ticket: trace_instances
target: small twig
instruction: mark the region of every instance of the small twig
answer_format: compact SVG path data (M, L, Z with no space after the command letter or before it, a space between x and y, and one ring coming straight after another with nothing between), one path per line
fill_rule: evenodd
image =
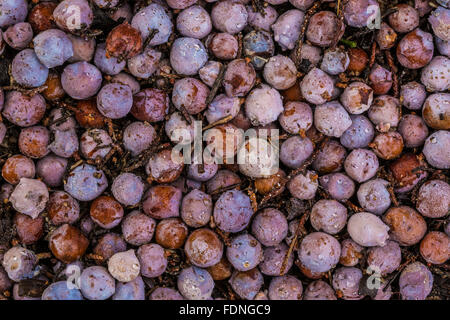
M86 258L92 260L103 261L104 259L104 257L100 255L91 253L85 255Z
M105 118L105 121L107 125L108 131L108 133L113 140L115 141L116 139L114 129L114 125L111 119L112 118Z
M337 16L339 17L341 15L342 7L341 8L342 1L340 0L338 0L336 8L337 8Z
M391 200L394 205L394 206L398 207L399 205L399 203L394 192L392 185L389 185L387 188L388 191L390 195Z
M339 20L339 24L338 24L337 28L341 29L343 27L344 23L344 16L342 7L346 4L348 0L338 0L337 7L337 16ZM332 43L331 48L335 48L337 44L339 41L340 36L342 36L342 33L337 30L336 31L335 38Z
M52 257L52 254L49 252L43 252L45 253L40 253L36 254L36 258L39 260L46 259L48 259Z
M293 135L287 134L282 134L278 136L278 140L281 141L281 140L285 140L291 137Z
M79 109L68 104L64 102L60 101L54 101L54 103L56 106L61 107L67 109L76 113L77 112L79 112Z
M298 39L296 44L295 51L295 61L297 68L298 70L302 61L302 57L301 53L305 34L310 19L316 12L320 6L321 5L321 1L316 1L313 5L307 12L304 19Z
M381 16L381 20L382 20L389 15L398 11L398 8L396 7L390 7L392 8L388 8Z
M142 153L140 159L134 163L127 167L122 171L126 172L130 172L146 164L147 161L148 163L148 159L154 154L154 150L152 149L148 149Z
M225 232L221 230L218 228L215 229L216 232L219 236L223 242L227 247L231 246L231 242L230 237L228 232Z
M220 125L226 123L232 119L233 119L233 117L232 115L228 115L228 116L222 118L202 128L204 129L201 130L205 131L218 125Z
M301 235L303 236L307 234L307 232L305 228L304 229L304 225L309 217L310 214L307 210L302 216L299 221L295 234L292 240L288 250L285 256L280 269L280 275L284 275L289 259L292 254L292 253L296 246L299 236Z
M254 212L256 212L258 210L258 206L255 192L254 192L252 187L251 186L247 188L247 193L250 199L253 211Z
M116 152L121 151L122 151L121 147L117 144L113 144L111 149L103 159L101 164L99 167L99 169L103 170L106 165L106 164Z
M399 96L399 86L397 73L397 69L394 63L394 62L393 58L389 50L386 50L385 53L389 67L391 71L393 79L393 89L394 97L398 98Z
M376 41L373 41L371 49L371 55L369 63L369 68L371 69L373 66L375 62L376 57L377 45Z
M206 105L210 105L209 104L215 97L220 86L221 86L224 75L225 74L226 66L223 65L220 70L218 75L214 82L210 92L206 100Z
M159 76L162 77L170 79L179 79L183 78L182 76L175 74L170 74L162 72L161 73L160 71Z
M348 79L350 80L348 81L355 82L361 82L366 83L366 80L362 78L358 77L352 77Z
M128 167L124 169L124 172L129 172L134 170L146 164L151 156L155 153L166 148L170 147L170 143L166 143L159 145L159 141L158 141L154 143L153 147L151 147L145 151L144 152L141 156L139 160Z
M143 48L146 48L151 41L152 41L154 37L159 31L158 29L151 29L149 35L145 41L143 45Z
M84 38L95 38L103 34L103 30L97 29L93 29L95 30L90 30L83 33L82 36Z
M237 35L238 45L238 51L236 57L238 58L242 58L243 48L243 36L241 32Z
M48 125L48 126L52 126L54 125L56 126L65 122L68 118L72 117L72 114L68 113L70 114L67 114L59 118L52 120Z
M349 36L348 39L349 40L357 38L361 38L360 37L373 32L376 30L374 29L364 28L363 30L355 33Z
M351 202L350 200L346 200L345 203L349 208L352 211L356 213L358 212L362 212L366 211L364 209L359 207Z
M11 84L13 85L5 86L4 85L3 90L8 91L18 91L28 96L33 96L46 90L48 87L47 85L43 85L39 87L31 89L29 89L23 88L17 85Z
M180 105L179 108L179 110L186 121L190 126L192 124L192 120L189 114L184 106L185 105Z
M338 82L337 84L336 82L336 87L343 89L347 88L349 84L347 83Z
M84 161L85 160L80 159L82 160L79 160L74 164L71 166L69 171L71 171L75 169L77 167L81 165Z
M209 193L211 196L214 195L222 193L226 191L231 190L240 186L242 184L240 183L236 183L231 185L219 188Z
M109 148L113 147L112 146L112 144L108 144L104 145L99 145L95 146L93 150L92 149L91 153L95 153L97 151Z

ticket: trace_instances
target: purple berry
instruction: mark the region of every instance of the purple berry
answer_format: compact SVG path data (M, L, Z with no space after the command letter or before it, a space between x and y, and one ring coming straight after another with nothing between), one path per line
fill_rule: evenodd
M269 286L268 293L270 300L302 300L303 286L300 280L290 275L286 275L272 278Z
M199 69L202 68L208 59L208 55L206 50L202 42L197 39L186 37L181 37L176 39L172 45L170 53L170 62L173 68L177 73L189 76L197 74Z
M38 58L35 52L31 49L25 49L18 53L14 58L11 65L11 72L12 76L17 83L26 87L38 87L44 85L47 79L48 75L48 68L41 63Z
M213 204L211 196L199 190L195 189L185 195L182 201L181 208L181 216L184 222L189 226L194 228L198 228L204 226L209 223L212 214Z
M313 68L307 75L305 75L300 84L301 93L307 101L313 104L318 105L323 104L331 100L333 94L334 88L334 83L332 78L323 71L317 68Z
M84 297L90 300L105 300L112 296L115 292L116 288L115 281L108 272L106 268L99 266L93 266L87 268L83 270L79 279L80 283L80 290Z
M247 24L248 15L245 6L237 1L225 0L217 3L212 9L211 13L211 17L214 27L222 32L233 34L237 33L244 29Z
M177 282L177 286L180 292L186 299L191 300L207 300L210 298L215 285L214 281L209 273L204 269L203 269L194 266L183 269L178 277Z
M121 227L123 236L126 242L130 244L136 246L140 246L149 243L153 237L156 225L156 223L154 219L136 210L135 210L130 213L123 219Z
M139 260L141 269L141 274L145 277L152 278L157 277L164 273L167 267L168 262L163 248L157 244L152 243L143 245L137 250L137 256Z
M333 289L332 289L330 285L325 282L321 280L317 280L310 283L305 290L304 295L304 300L337 300L336 296Z
M212 28L212 24L211 19L208 12L202 7L198 5L194 5L185 9L178 14L176 21L176 26L181 35L184 36L194 38L201 39L205 37L211 32Z
M229 282L233 290L243 299L249 300L253 300L263 285L264 281L263 277L257 267L253 269L245 272L235 271L231 277Z
M304 237L297 252L300 261L305 267L313 272L326 272L335 266L339 261L341 250L339 242L332 236L322 232L313 232Z
M149 36L151 30L156 30L158 31L153 37L149 43L149 45L154 46L162 44L167 42L172 32L173 26L171 19L164 9L164 7L159 4L155 3L151 3L151 4L137 12L134 16L131 22L131 26L141 32L144 42Z
M219 229L226 232L238 232L244 230L249 223L250 219L253 214L253 211L249 197L241 191L235 190L230 190L223 193L216 202L214 208L214 220Z
M65 68L61 76L61 83L64 89L68 95L75 99L80 100L86 99L92 97L97 93L101 86L102 80L102 76L100 71L94 66L86 62L78 62L65 67Z
M253 220L251 228L252 233L261 244L268 247L275 246L279 244L287 236L288 228L288 224L286 218L282 212L274 208L266 208L257 214Z
M64 190L76 199L80 201L91 201L100 196L103 192L108 186L108 182L105 175L103 171L97 169L93 166L86 164L82 164L71 171L64 186Z
M26 22L21 22L9 27L3 34L3 38L6 43L11 47L17 50L25 49L31 41L33 37L33 32L30 24Z
M310 218L311 224L315 230L325 232L332 235L339 233L345 226L347 222L347 209L342 204L335 200L326 200L322 199L315 203L312 208Z
M111 187L111 191L114 195L115 199L125 206L135 206L140 202L143 195L145 186L144 183L140 177L132 173L122 173L114 179Z
M336 291L341 293L344 300L359 300L363 298L359 293L360 282L363 276L361 270L355 267L342 267L335 270L332 280L332 285L335 290Z
M87 0L65 0L60 2L53 12L53 17L56 23L61 29L75 33L76 32L89 28L93 21L94 16L89 4Z
M56 29L50 29L40 33L33 39L34 49L37 56L40 61L48 68L53 68L57 66L63 65L65 61L66 61L73 56L73 49L71 40L68 37L63 31Z
M426 266L419 262L415 262L410 264L404 269L400 275L399 280L400 292L403 300L425 300L426 298L431 292L433 285L433 275Z

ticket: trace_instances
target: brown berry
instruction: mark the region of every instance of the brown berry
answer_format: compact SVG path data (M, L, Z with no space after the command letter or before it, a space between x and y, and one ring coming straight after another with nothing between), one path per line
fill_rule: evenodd
M84 254L89 244L88 240L82 233L79 229L68 224L64 224L53 232L50 237L49 242L49 246L51 251L55 257L65 263L70 263L81 258Z
M439 130L450 130L450 94L446 93L437 93L429 96L424 103L422 113L423 119L429 127Z
M425 32L418 28L404 36L400 41L397 47L396 51L398 60L401 65L409 69L417 69L425 67L433 58L434 51L433 36L429 33Z
M27 157L20 155L15 155L8 158L5 162L2 169L2 177L9 183L14 185L19 183L20 179L24 177L27 178L34 178L35 174L35 165L33 161Z
M360 259L363 258L363 254L364 248L352 240L351 239L347 239L341 242L341 254L339 262L343 265L347 267L352 267L359 263Z
M181 248L184 244L188 235L188 229L185 223L183 223L181 219L177 218L169 218L160 221L156 228L155 239L158 244L165 248L170 249L176 249Z
M108 196L100 196L92 202L90 209L90 215L93 221L95 222L103 228L108 229L114 228L116 226L120 223L124 215L124 211L122 207L119 202L112 197Z
M108 36L106 40L106 51L107 55L118 58L121 60L126 60L131 58L139 54L142 50L143 43L142 42L142 37L139 31L128 24L128 22L119 25L112 29Z
M401 192L407 192L411 190L419 181L423 179L427 176L427 172L421 169L425 165L424 161L419 159L419 157L411 153L406 153L408 154L403 154L400 158L396 160L389 165L390 170L395 180L396 191Z
M144 196L143 204L142 204L144 213L156 219L163 219L175 217L179 217L179 210L182 197L182 193L181 190L173 186L167 185L157 185L150 188Z
M435 264L442 264L446 262L450 257L450 237L445 234L446 233L436 231L432 231L427 234L423 239L420 244L420 252L422 256L428 263Z
M55 101L53 100L58 100L64 97L65 96L65 92L62 86L60 76L57 72L50 71L45 84L47 87L43 92L43 96L48 100Z
M35 126L22 129L19 135L18 145L21 153L31 158L38 159L43 157L49 153L50 151L48 147L50 138L50 134L49 130L45 127L41 126Z
M424 219L417 211L410 207L406 206L396 207L390 208L384 216L383 220L390 228L390 239L399 242L400 245L405 246L410 246L418 243L424 236L427 230L427 225Z
M168 183L173 182L179 178L183 170L184 166L183 162L179 163L178 159L172 159L172 149L165 149L154 155L150 158L148 163L146 167L146 171L152 180L154 180L159 183ZM180 153L179 159L182 159L182 155Z
M185 252L190 262L195 265L199 267L210 267L220 262L223 254L223 244L215 232L207 228L202 228L194 231L190 234L186 242L185 247Z
M262 194L262 195L267 194L272 191L276 192L278 194L282 193L285 190L284 185L281 184L283 180L286 176L285 172L283 170L279 169L277 173L271 176L265 178L261 178L255 179L255 188L257 193Z
M93 253L103 258L97 262L103 262L107 260L116 253L126 251L127 245L123 238L119 235L115 233L107 233L100 238L97 243L93 250Z
M383 22L382 21L380 30L376 33L376 41L380 47L381 50L384 50L392 48L395 44L397 39L397 34L387 23Z
M84 128L102 128L105 123L105 117L98 111L95 100L91 99L92 100L82 100L78 102L77 107L77 112L75 113L75 117L78 123Z
M300 88L299 80L297 80L297 82L291 87L285 90L281 91L281 95L283 96L284 100L285 103L291 101L305 101L305 100L302 95Z
M58 3L47 1L49 2L42 2L33 7L28 16L28 21L31 25L34 32L36 34L49 29L57 27L53 19L53 10L57 7Z
M379 157L386 160L390 160L399 157L403 149L404 145L402 136L398 132L390 132L379 134L369 146L373 149L374 153Z
M20 213L16 213L14 217L14 224L16 229L17 235L19 239L22 244L27 245L32 244L39 240L42 236L44 231L43 227L44 225L44 220L42 216L38 216L37 218L33 219L26 215Z
M207 268L207 270L215 281L219 281L224 280L230 277L232 273L232 267L231 265L225 257L221 257L223 258L216 264L212 266Z
M370 85L374 91L374 94L379 95L383 95L389 92L392 86L393 82L392 77L392 73L388 70L377 64L375 64L371 70L369 75Z
M324 135L320 132L317 130L315 126L310 126L312 127L308 129L306 133L306 136L314 143L318 143L316 142L321 141Z
M348 51L348 55L350 59L350 62L348 66L347 70L356 74L358 74L365 70L366 67L369 61L368 55L363 49L357 48L350 48Z
M158 89L148 88L143 90L136 94L133 98L133 105L130 112L137 119L142 121L155 122L162 121L168 113L169 107L169 98L166 92Z
M67 223L71 224L77 221L79 217L80 208L78 203L75 199L65 192L61 191L54 191L50 196L49 200L47 204L47 210L50 221L53 225L59 225Z

